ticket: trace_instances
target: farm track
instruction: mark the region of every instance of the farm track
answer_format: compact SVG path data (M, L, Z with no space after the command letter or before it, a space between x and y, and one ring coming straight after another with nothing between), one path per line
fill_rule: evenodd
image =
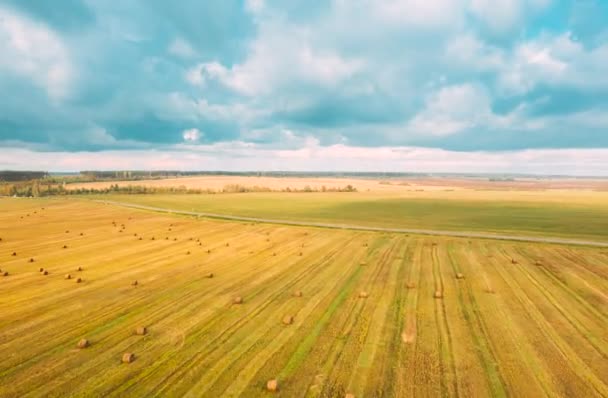
M301 221L238 216L232 215L214 213L189 211L156 207L123 202L100 200L94 200L94 202L156 212L232 221L238 221L308 227L375 232L399 233L425 235L483 239L493 239L498 240L555 244L566 245L574 245L598 247L608 247L608 242L551 237L541 237L518 235L509 235L460 231L403 228L389 228L357 225L324 223Z
M608 397L608 296L608 257L598 248L524 242L417 235L379 231L321 229L269 224L200 220L81 201L53 202L44 211L36 201L3 201L0 212L0 268L11 273L0 281L0 397L110 396L267 397L266 380L278 378L281 397L343 397L347 392L359 397L465 396L564 396ZM135 352L136 360L130 365L119 363L123 352ZM91 341L91 347L79 351L75 344L84 336ZM147 336L135 336L134 329L142 324L148 328ZM63 278L66 273L85 279L81 285ZM282 323L284 315L293 315L293 324ZM243 296L243 304L231 304L234 296ZM39 266L49 270L49 275L40 275ZM302 297L294 297L294 291L302 291Z

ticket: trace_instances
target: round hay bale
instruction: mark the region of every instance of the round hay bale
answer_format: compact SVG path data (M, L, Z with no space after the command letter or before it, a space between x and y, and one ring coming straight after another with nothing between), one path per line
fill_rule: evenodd
M369 296L368 292L365 291L361 291L358 296L360 297L358 298L368 298Z
M409 289L414 289L416 288L416 284L412 282L408 282L406 285L406 288Z
M39 270L39 272L43 272L44 270L44 268L40 267Z
M77 269L77 271L80 271L78 272L83 271L83 269L80 265Z
M65 279L68 280L72 278L71 273L70 275L69 273L65 275Z
M138 335L142 336L147 334L147 328L143 326L138 326L140 327L137 327L135 332L137 336Z
M211 252L210 248L209 250L208 248L207 253L210 254Z
M542 262L540 260L536 260L535 263L536 266L542 266Z
M271 379L273 380L269 380L266 385L267 390L271 392L274 392L278 391L278 381L275 379Z
M81 283L82 281L82 280L79 276L76 280L76 283Z
M360 266L365 266L368 264L364 261L362 261L361 263L360 261Z
M294 317L290 315L285 315L287 316L283 317L282 322L285 325L289 325L293 324L294 320Z
M175 238L172 240L176 241L179 239Z
M136 280L135 280L130 284L133 286L137 286L138 285L138 281Z
M512 257L511 262L513 264L518 264L518 262L514 259Z
M241 296L237 296L233 298L232 303L235 304L242 304L243 302L243 298Z
M494 289L490 287L487 287L483 290L487 293L490 294L494 294L495 292L495 290Z
M228 243L226 243L226 247L229 247L231 245Z
M151 240L155 240L155 237L152 237Z
M29 261L29 263L31 263L35 262L34 258L30 258Z
M82 232L78 235L83 236L84 236L84 232L83 234Z
M276 252L273 252L272 256L276 256L277 255Z
M13 251L12 256L16 256L17 254L18 253L14 252Z
M434 296L434 298L439 299L443 298L443 292L441 291L435 291Z
M63 245L63 249L67 249L69 247L67 245Z
M5 271L1 274L5 277L9 276L9 272L7 271Z
M186 255L190 255L190 251L188 251L187 250Z
M295 292L294 290L293 296L296 297L302 297L303 295L302 291L300 290L296 290Z
M461 273L456 273L456 278L459 279L464 279L464 275Z
M212 278L214 277L214 273L210 272L211 273L208 273L204 276L207 278Z
M69 233L71 231L67 230L66 229L65 233Z
M87 348L90 344L88 340L83 338L78 342L77 347L81 349Z
M138 240L143 240L142 236L141 238L140 236Z
M301 252L300 251L299 256L303 256L303 253Z
M41 273L44 275L48 275L48 271L46 270L45 270Z
M132 363L135 359L135 355L132 353L124 353L122 357L122 362L125 363Z

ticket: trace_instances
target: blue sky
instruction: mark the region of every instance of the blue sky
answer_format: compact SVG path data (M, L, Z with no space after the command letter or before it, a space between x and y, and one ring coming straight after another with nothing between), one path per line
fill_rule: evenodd
M3 0L0 4L0 156L0 168L42 168L52 170L73 170L97 168L262 169L307 170L480 171L576 174L608 174L608 2L601 0L349 0L305 1L251 0L247 1L139 0L112 2L97 0L65 0L57 3L31 0Z

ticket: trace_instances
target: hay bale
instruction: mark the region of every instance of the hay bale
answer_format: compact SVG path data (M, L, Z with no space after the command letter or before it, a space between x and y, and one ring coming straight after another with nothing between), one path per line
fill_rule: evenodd
M29 263L31 263L35 262L34 258L30 258L29 261Z
M133 286L137 286L138 285L138 281L136 280L135 280L130 284Z
M210 272L206 274L205 277L208 278L212 278L214 277L214 273Z
M72 278L71 273L70 275L69 273L65 275L65 279L68 280Z
M43 272L44 270L44 268L40 267L39 270L39 272Z
M190 255L191 254L189 250L188 252L187 250L186 255Z
M491 287L487 287L483 290L487 293L490 294L494 294L495 292L495 290Z
M287 316L283 317L282 322L285 325L289 325L293 324L294 320L294 317L290 315L285 315Z
M464 275L461 273L456 273L456 278L459 279L464 279Z
M358 298L368 298L369 296L368 292L365 291L361 291L358 296L360 297Z
M303 253L301 252L300 251L299 256L303 256Z
M80 265L77 269L77 271L81 272L82 270L83 272L83 269Z
M536 260L535 263L536 266L542 266L542 262L540 260Z
M90 344L88 340L83 338L78 342L77 347L81 349L87 348Z
M172 240L176 241L179 239L175 238Z
M143 326L138 326L135 331L136 335L138 335L142 336L147 334L147 328Z
M141 237L140 236L138 240L140 240L140 241L144 239Z
M360 266L365 266L368 264L364 261L361 261L360 264Z
M231 245L228 243L227 242L225 246L228 247Z
M69 233L71 231L67 230L66 229L65 233Z
M82 280L79 276L76 280L76 283L81 283L82 281Z
M273 380L269 380L266 385L267 390L271 392L274 392L278 391L278 381L275 379L271 379Z
M67 249L69 247L67 245L63 245L63 249Z
M82 232L78 235L83 236L84 236L84 232L83 234Z
M434 296L434 298L439 299L443 298L443 292L438 290L439 291L435 291Z
M276 256L277 255L276 252L273 252L272 256Z
M151 240L155 240L155 237L152 237Z
M16 256L17 254L18 253L14 252L13 251L12 256Z
M124 353L122 357L122 362L125 363L132 363L135 359L135 355L132 353Z
M46 276L47 274L48 276L48 271L46 270L45 270L41 273Z
M518 264L518 262L514 259L512 257L511 262L513 264Z
M295 292L294 290L293 296L296 297L302 297L303 295L302 291L300 290L296 290Z
M413 282L409 282L406 284L406 288L409 289L414 289L416 288L416 284Z
M235 304L242 304L243 302L243 298L241 296L237 296L233 298L232 303Z
M9 272L7 271L5 271L1 274L5 277L9 276Z
M210 248L209 250L208 248L207 253L210 254L211 252Z

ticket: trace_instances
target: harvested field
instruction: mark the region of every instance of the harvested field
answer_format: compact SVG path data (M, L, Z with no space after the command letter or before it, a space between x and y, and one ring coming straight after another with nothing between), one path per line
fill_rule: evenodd
M73 200L0 199L0 267L11 275L0 281L0 396L193 396L198 397L243 396L371 397L450 396L519 396L608 397L608 256L605 249L296 227L261 224L201 220ZM76 269L82 284L64 279ZM40 269L52 271L41 278Z

